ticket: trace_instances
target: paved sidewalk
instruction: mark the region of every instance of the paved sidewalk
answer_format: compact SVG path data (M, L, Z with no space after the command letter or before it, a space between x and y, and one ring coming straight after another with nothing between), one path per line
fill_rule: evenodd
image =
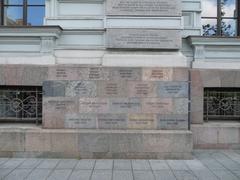
M194 151L194 160L87 160L65 159L38 159L0 158L0 179L7 180L19 180L23 179L32 180L90 180L140 180L190 180L240 180L240 151L211 151Z

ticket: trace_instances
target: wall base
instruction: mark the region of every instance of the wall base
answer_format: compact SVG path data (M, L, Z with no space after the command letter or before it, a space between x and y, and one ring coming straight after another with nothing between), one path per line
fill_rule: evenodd
M60 158L95 158L100 159L102 158L125 159L190 159L192 151L192 133L189 131L179 131L173 130L169 131L153 130L80 130L44 129L40 127L25 127L25 129L21 123L20 127L15 127L11 125L7 127L2 126L0 130L0 156L17 157L37 157Z

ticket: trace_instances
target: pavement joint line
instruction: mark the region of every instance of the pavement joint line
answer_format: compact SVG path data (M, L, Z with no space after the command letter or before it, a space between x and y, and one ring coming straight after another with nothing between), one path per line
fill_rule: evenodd
M24 179L24 180L28 178L30 175L36 168L43 160L40 160L38 164L37 162L37 165L33 168L32 169ZM27 167L27 169L28 169L28 168Z
M176 175L171 167L167 161L166 159L165 161L170 170L173 174L176 180L178 180L177 176Z
M131 168L132 172L133 180L135 180L134 172L133 167L132 160L130 160Z
M26 158L24 158L23 162L22 162L14 168L11 170L13 171L11 171L2 178L4 179L9 175L15 170L22 164L24 164L22 163L26 161ZM9 162L11 160L10 158ZM20 157L20 159L21 159L21 158Z
M113 176L114 168L114 164L115 160L113 160L112 165L112 171L111 180L113 180Z
M230 159L236 163L240 165L240 163L234 159L232 158L228 155L227 154L224 150L223 153L223 154Z
M211 157L221 164L224 168L228 170L232 175L238 178L232 171L232 170L225 166L222 162L217 159L215 158L217 157L212 156ZM216 153L220 153L224 155L222 152L218 152ZM232 160L230 158L227 159ZM215 174L214 171L213 173ZM226 156L226 155L225 154L225 156Z
M67 179L69 180L71 176L72 175L74 170L75 170L77 165L79 161L79 159L74 166L74 167L70 169L72 170L68 178Z
M187 171L190 171L193 176L199 180L199 179L192 169L189 167L185 161L183 161L183 165L184 163L185 165L188 169Z
M94 161L94 164L92 168L91 174L89 180L91 180L93 175L94 170L96 165L96 158Z
M197 158L199 157L193 156L200 161L213 175L218 179L220 180L220 178L214 173L212 169L211 169L206 166L205 165L200 159Z
M51 171L47 177L46 176L46 180L51 176L56 169L56 168L60 162L61 159L59 159L54 168L48 168L52 170Z
M154 180L156 180L156 178L153 170L151 165L150 160L147 160L148 163L154 178Z

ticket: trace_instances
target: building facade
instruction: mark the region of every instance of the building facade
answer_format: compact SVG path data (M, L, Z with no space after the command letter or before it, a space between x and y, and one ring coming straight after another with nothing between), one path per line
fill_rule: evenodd
M1 1L0 41L0 155L5 156L71 157L90 158L191 158L192 148L240 148L240 41L239 37L240 15L240 3L236 0L147 0L43 0L39 1L25 0Z

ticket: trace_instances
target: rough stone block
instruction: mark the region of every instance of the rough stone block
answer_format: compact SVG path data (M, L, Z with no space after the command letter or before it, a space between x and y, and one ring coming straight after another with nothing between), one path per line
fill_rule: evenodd
M48 69L47 67L37 66L39 67L35 66L26 66L25 65L24 70L22 77L22 84L24 85L37 86L41 86L44 80L46 80L48 75Z
M107 39L107 47L109 48L113 48L134 49L180 49L181 47L181 31L179 30L162 30L156 29L158 30L150 29L107 29L106 35Z
M0 151L8 151L12 152L17 151L24 151L25 140L25 136L24 133L20 132L0 132Z
M79 112L82 113L108 113L110 107L109 106L109 100L106 98L80 98L79 103Z
M191 101L191 114L190 112L191 117L190 120L191 118L191 123L195 124L199 124L203 123L203 116L204 112L203 107L203 100L204 102L203 96L197 97L199 96L192 96Z
M221 81L221 87L235 87L235 84L237 75L236 71L221 71L219 72Z
M58 97L65 96L66 86L66 81L44 81L43 84L43 96L48 97Z
M128 128L131 129L156 129L156 116L152 114L130 114L128 118Z
M173 69L167 68L143 68L143 80L146 81L171 81L173 77Z
M120 81L123 80L130 80L134 81L141 80L142 78L142 69L140 68L135 68L121 67L117 67L115 68L111 68L110 71L110 80Z
M176 81L189 81L189 70L186 68L173 68L173 79L171 80Z
M129 97L155 97L157 96L156 91L156 84L153 82L144 82L146 81L142 82L141 81L135 82L129 81L128 84L128 93Z
M127 90L127 83L123 81L118 82L116 81L98 81L97 84L97 96L100 97L126 97L128 93Z
M22 79L24 71L24 67L22 66L15 66L9 65L4 67L4 71L5 81L6 85L22 85Z
M172 99L166 98L167 99L161 98L144 98L142 101L142 112L145 113L150 113L167 114L171 114L169 113L173 112L173 106Z
M98 125L99 129L127 129L127 115L125 114L99 114L98 117Z
M159 82L157 85L157 92L159 97L170 98L181 98L188 97L188 86L189 86L188 82Z
M141 112L141 100L138 98L113 98L111 99L110 100L110 113L136 113Z
M202 78L203 86L206 87L220 87L221 85L221 80L219 70L201 70L200 73Z
M167 130L187 130L188 128L188 116L187 114L185 115L159 115L157 116L158 124L158 129Z
M50 152L51 150L51 133L46 133L48 132L42 133L38 131L36 132L30 132L26 133L25 139L26 143L25 147L26 151L33 152Z
M189 102L188 98L177 98L173 99L174 106L174 110L173 113L178 114L188 114L188 110Z
M93 129L97 128L97 116L94 114L81 114L83 113L78 114L74 114L70 113L72 114L66 114L65 117L65 128L72 128L89 129Z
M135 15L144 16L181 16L181 1L177 0L168 1L166 0L150 0L146 1L142 0L138 0L137 2L133 0L111 0L107 1L107 15L124 15L137 16Z
M66 96L73 97L96 97L97 93L97 86L95 82L93 81L68 81L67 85L66 86Z

